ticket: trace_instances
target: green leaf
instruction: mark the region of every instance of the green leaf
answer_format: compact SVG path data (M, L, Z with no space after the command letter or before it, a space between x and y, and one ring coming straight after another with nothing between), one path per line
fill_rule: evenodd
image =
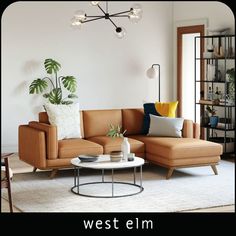
M61 65L56 61L52 59L45 59L44 65L46 70L48 74L52 74L52 73L56 74L58 72L61 67Z
M72 76L67 76L62 78L62 82L65 88L69 91L73 93L76 91L77 85L76 78Z
M48 96L49 101L53 104L60 104L62 99L62 90L60 88L57 88L53 89L49 94L49 98Z
M31 83L31 84L29 88L29 93L32 94L36 93L37 94L42 93L48 86L47 82L46 81L39 78L35 80Z
M79 97L75 94L70 94L69 93L68 98L73 99L77 98Z
M73 104L73 101L66 100L68 101L65 100L60 102L62 103L60 104L68 105Z

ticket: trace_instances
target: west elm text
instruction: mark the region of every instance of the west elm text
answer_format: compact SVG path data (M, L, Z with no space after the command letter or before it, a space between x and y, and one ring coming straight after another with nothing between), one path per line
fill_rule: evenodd
M83 221L85 230L86 229L99 229L97 230L104 229L119 229L121 224L120 224L118 219L116 218L112 219L114 220L107 219L109 220L85 220ZM151 220L141 220L138 218L133 219L135 220L128 220L124 223L123 223L126 228L131 230L134 229L153 229L153 221Z

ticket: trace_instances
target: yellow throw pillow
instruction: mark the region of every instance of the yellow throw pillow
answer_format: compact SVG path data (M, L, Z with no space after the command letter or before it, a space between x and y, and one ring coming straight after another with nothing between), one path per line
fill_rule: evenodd
M171 117L175 118L176 108L177 110L178 101L174 102L166 102L168 103L156 102L155 105L156 111L162 115L163 116L167 117Z

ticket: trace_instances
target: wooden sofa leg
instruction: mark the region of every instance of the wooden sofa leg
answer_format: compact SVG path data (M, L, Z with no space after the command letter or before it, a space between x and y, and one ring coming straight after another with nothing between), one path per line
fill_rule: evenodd
M215 175L218 175L218 171L217 170L216 165L211 165L211 167Z
M175 168L170 168L168 171L166 178L167 180L170 179L171 175L172 176L174 169Z
M33 172L36 172L37 168L35 166L33 169Z
M53 179L57 173L58 169L53 169L50 175L50 178Z

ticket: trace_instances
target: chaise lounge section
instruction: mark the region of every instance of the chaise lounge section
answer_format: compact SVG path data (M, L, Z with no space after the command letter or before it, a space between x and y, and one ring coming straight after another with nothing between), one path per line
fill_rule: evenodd
M147 161L168 168L168 172L166 178L169 179L176 168L210 165L216 175L217 173L216 165L219 163L222 152L222 145L199 139L200 133L199 125L189 120L184 121L182 133L182 138L156 137L150 137L142 134L143 117L144 115L143 109L114 109L112 110L86 110L80 112L80 118L82 138L57 140L57 127L49 124L47 113L43 112L39 113L39 121L32 121L25 125L19 125L19 156L21 160L33 166L35 171L37 169L53 169L51 176L52 178L58 169L67 167L71 167L70 159L82 154L89 154L93 155L108 154L112 151L119 150L121 145L122 139L118 138L113 139L106 136L109 128L109 124L120 124L123 128L127 130L126 134L131 146L131 152L133 152L138 156L143 158Z

